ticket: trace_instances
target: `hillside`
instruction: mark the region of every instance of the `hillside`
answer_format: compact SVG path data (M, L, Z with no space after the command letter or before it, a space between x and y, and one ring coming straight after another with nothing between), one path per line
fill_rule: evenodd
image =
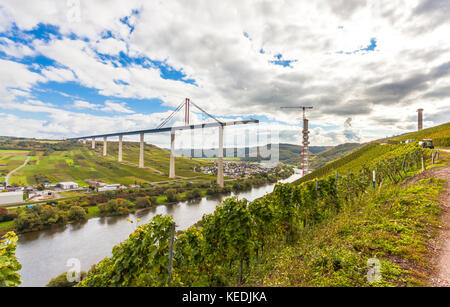
M310 169L315 170L321 167L330 162L349 154L354 151L364 146L364 144L356 143L344 143L346 144L341 144L330 148L326 150L313 155L310 158Z
M428 139L432 139L435 146L450 146L450 122L443 124L438 126L432 127L418 131L401 135L390 139L390 140L395 141L402 141L412 139L417 140Z
M112 256L106 258L91 268L86 278L78 286L98 287L113 286L354 286L419 286L427 284L432 266L430 244L440 225L439 193L443 190L445 179L417 177L408 184L409 177L421 172L421 154L425 152L425 164L431 169L429 150L420 148L417 143L392 145L370 143L349 155L336 161L332 170L351 168L354 173L349 176L331 176L297 185L288 183L276 185L273 192L251 202L233 197L225 199L212 213L204 215L200 222L186 230L177 232L171 263L169 247L170 234L175 224L171 216L156 215L149 223L138 227L128 238L113 249ZM370 167L379 166L380 175L373 188L369 177L355 176L365 166ZM439 164L432 167L445 165L449 158L443 152ZM168 278L168 263L172 264L172 278ZM440 168L448 173L449 167Z
M118 163L116 159L117 155L117 142L108 142L108 157L102 157L102 144L98 141L96 151L91 150L89 146L74 142L63 141L59 142L24 139L0 138L0 145L0 166L1 178L17 166L23 163L27 155L31 156L28 164L13 174L10 178L10 184L28 185L47 182L52 183L64 181L74 181L82 185L86 185L82 180L91 179L101 180L110 183L132 184L138 182L168 181L169 152L155 146L146 144L144 159L146 168L142 169L137 168L139 149L139 145L135 143L124 143L123 153L124 163ZM208 164L208 162L188 159L181 157L176 159L177 176L210 178L211 177L192 171L195 166Z
M372 142L349 154L339 159L329 163L324 166L297 180L294 184L298 184L313 179L336 173L340 175L345 174L348 172L359 172L363 167L375 169L378 163L385 161L401 154L406 154L415 151L418 147L417 143L403 144L381 144Z

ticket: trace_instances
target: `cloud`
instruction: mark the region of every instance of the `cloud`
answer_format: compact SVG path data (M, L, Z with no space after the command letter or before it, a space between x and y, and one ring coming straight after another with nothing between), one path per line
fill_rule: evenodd
M187 96L212 113L225 117L258 117L283 123L285 131L281 135L292 142L297 135L288 128L299 121L300 113L283 110L281 106L311 105L315 108L308 113L311 125L320 125L322 130L315 130L312 142L339 142L360 137L362 141L389 133L406 132L418 107L426 108L428 125L443 123L446 119L435 112L438 108L450 109L449 74L450 41L441 39L448 35L448 0L394 1L231 1L216 2L197 0L186 5L183 1L160 2L154 1L109 1L106 8L104 1L81 1L79 22L69 21L67 15L75 8L62 1L43 0L38 2L6 1L0 6L0 31L23 35L19 41L1 37L0 49L6 56L0 63L0 103L13 101L19 97L33 96L33 89L44 86L49 81L61 83L70 81L106 97L105 104L93 104L87 95L75 99L86 103L73 103L76 110L92 111L107 118L112 113L138 116L126 99L160 99L164 106L176 106ZM54 25L60 34L44 39L22 31L37 29L39 25ZM22 59L37 55L51 59L55 67L36 67ZM173 80L163 74L163 67L149 63L149 59L163 63L168 67L185 75L184 79ZM342 123L351 116L354 134L345 131ZM288 67L271 63L276 58L294 60ZM324 126L335 125L335 131L325 131ZM370 49L371 40L376 41L376 48ZM186 83L187 78L195 80L195 84ZM73 127L77 131L84 131L82 127ZM98 123L110 128L103 120ZM85 123L75 120L72 125Z
M109 101L105 101L105 107L102 108L103 111L109 112L128 113L134 113L134 111L126 107L125 103Z
M88 109L97 110L101 108L101 105L94 104L84 101L79 100L75 100L73 103L73 107L77 109Z

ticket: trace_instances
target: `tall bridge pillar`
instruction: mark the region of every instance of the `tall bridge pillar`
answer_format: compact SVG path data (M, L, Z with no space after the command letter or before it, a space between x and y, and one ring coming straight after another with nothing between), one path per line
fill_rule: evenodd
M221 187L223 188L224 187L224 183L223 164L223 132L224 128L221 124L221 126L219 126L219 136L218 157L218 163L217 180L217 184Z
M171 146L170 159L169 178L175 178L175 131L172 130L171 133Z
M139 161L139 168L144 168L144 133L141 133L140 136L140 144Z
M118 162L122 162L122 157L123 141L123 136L121 135L119 136L118 151Z
M104 137L103 140L103 156L107 156L107 137Z
M94 149L95 149L96 142L94 137L93 139L92 137L92 141L91 148Z

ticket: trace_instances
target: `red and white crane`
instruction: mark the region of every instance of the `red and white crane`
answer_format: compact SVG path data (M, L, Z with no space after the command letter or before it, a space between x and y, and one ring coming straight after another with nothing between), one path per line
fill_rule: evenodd
M306 175L309 171L308 167L309 161L309 135L308 120L306 117L306 111L307 109L311 109L314 107L310 106L297 106L293 107L281 107L281 109L301 109L303 112L303 120L302 141L302 176Z

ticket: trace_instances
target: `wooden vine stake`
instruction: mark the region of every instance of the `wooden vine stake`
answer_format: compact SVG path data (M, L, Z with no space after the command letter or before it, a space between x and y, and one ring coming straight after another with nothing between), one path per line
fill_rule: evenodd
M423 152L421 152L421 157L422 171L424 171L426 169L425 166Z
M169 250L168 269L168 276L169 274L168 280L168 284L170 285L172 277L172 273L173 255L174 244L175 228L176 227L175 223L173 223L171 231L169 246Z

